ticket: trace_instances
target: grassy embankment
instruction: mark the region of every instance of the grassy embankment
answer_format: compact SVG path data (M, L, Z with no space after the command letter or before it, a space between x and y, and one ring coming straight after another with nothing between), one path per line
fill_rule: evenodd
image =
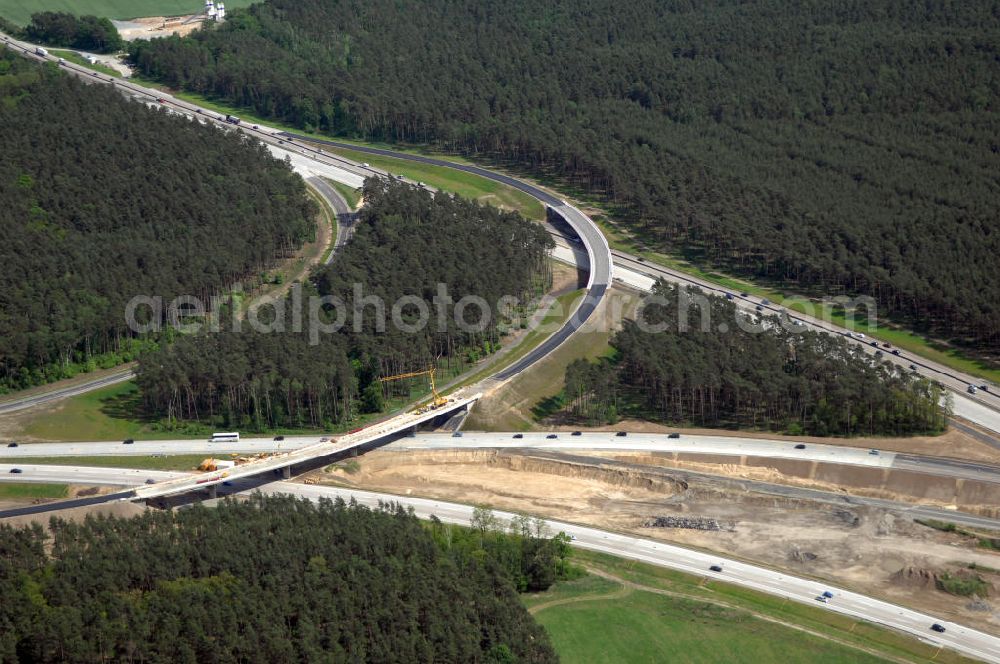
M36 483L2 483L0 487L0 500L21 501L39 499L58 499L65 498L68 494L68 486L64 484Z
M209 457L227 459L231 455L219 449L210 453L178 455L142 456L94 456L26 457L17 459L17 463L25 465L51 465L120 468L172 471L186 471L195 470L203 460Z
M361 190L352 187L348 185L328 178L324 178L345 200L352 210L357 210L361 202Z

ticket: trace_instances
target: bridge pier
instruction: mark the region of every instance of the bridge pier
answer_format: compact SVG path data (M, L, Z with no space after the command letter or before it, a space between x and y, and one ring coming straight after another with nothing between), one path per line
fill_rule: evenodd
M281 470L282 478L285 479L291 479L291 466L284 466Z
M208 499L217 499L217 485L212 485L207 487Z

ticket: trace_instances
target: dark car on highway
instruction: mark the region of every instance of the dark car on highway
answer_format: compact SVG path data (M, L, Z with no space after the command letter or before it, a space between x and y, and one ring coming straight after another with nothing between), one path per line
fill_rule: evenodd
M558 437L557 434L549 434L545 437L548 439L555 439Z
M680 438L680 434L675 432L668 434L668 439L678 439Z
M273 441L282 441L286 438L282 435L278 435L273 438Z
M517 433L512 436L515 439L523 439L523 434L519 433Z
M623 431L620 431L616 433L617 438L618 437L623 437L627 436L627 432Z
M931 630L932 630L939 633L943 633L947 630L944 626L939 623L935 623L931 626Z
M579 431L575 431L570 435L575 436L580 436L583 434Z
M795 444L795 449L800 450L805 449L807 445L799 443L801 444Z
M721 566L717 565L711 565L709 569L714 572L720 573L723 571Z
M9 448L14 448L18 447L18 443L16 442L11 442L7 444L8 449Z
M134 444L134 439L128 438L123 441L123 444L128 445Z
M18 468L11 468L9 472L10 473L16 474L20 474L23 472L22 469Z

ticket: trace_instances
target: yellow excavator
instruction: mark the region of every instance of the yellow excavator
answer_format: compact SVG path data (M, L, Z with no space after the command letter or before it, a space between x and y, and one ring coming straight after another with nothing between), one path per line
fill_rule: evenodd
M383 383L415 377L425 375L429 375L430 386L433 398L430 408L437 408L446 404L447 400L436 391L435 377L436 367L431 367L422 371L404 373L386 377L379 378L379 381Z

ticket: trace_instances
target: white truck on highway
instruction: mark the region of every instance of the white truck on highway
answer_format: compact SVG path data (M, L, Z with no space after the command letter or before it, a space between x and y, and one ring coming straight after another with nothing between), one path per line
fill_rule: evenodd
M49 55L46 49L45 49L41 47L36 47L35 49L35 53L40 56L46 57Z

